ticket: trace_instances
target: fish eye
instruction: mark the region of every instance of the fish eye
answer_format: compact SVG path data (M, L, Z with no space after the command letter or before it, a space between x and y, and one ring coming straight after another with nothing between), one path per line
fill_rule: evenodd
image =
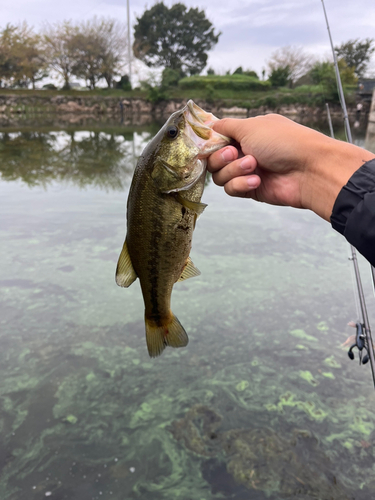
M172 139L175 139L177 136L179 131L177 127L173 125L169 127L168 126L167 132L167 136Z

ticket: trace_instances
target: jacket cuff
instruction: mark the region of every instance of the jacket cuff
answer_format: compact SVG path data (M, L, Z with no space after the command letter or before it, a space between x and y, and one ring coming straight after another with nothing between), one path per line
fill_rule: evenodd
M358 217L362 218L365 214L362 213L363 209L363 202L366 196L375 191L375 158L363 164L351 177L345 186L341 190L334 204L330 219L332 227L337 231L346 237L349 242L351 239L350 234L355 227L351 228L351 220L355 221Z

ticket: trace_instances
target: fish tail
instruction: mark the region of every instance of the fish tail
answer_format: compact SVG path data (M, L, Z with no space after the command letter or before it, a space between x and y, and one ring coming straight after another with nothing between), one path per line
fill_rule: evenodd
M183 327L177 318L171 312L170 316L164 319L158 321L145 317L146 335L146 339L148 350L150 357L157 357L162 353L166 346L169 346L177 348L186 346L188 343L188 337Z

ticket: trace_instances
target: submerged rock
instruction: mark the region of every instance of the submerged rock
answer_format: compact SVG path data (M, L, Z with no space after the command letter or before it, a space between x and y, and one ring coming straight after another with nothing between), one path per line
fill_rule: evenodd
M330 468L330 461L319 448L317 441L308 431L295 430L289 440L268 428L236 429L220 432L222 417L211 408L204 405L195 405L186 413L185 417L172 423L170 430L176 440L180 441L187 449L211 460L214 456L221 464L223 460L227 471L235 481L250 490L261 490L267 497L274 494L281 498L295 497L301 500L319 499L344 500L348 498L338 484L334 475L329 472Z

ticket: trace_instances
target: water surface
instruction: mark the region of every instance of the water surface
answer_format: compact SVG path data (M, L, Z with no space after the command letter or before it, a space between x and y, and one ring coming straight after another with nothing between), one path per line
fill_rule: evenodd
M311 213L230 198L210 181L202 199L209 206L197 223L191 256L202 276L176 284L172 299L173 310L187 331L191 342L185 349L167 349L159 359L149 359L144 336L143 303L138 282L123 290L113 282L116 263L125 235L125 204L135 159L156 129L117 127L101 129L8 130L1 132L0 233L0 377L0 498L6 500L35 500L45 498L75 500L108 499L124 500L309 499L346 499L367 500L375 495L373 472L375 427L374 414L375 395L371 385L370 367L351 362L341 345L354 331L346 323L357 319L347 244L329 225ZM375 322L375 308L368 263L360 259L371 324Z

